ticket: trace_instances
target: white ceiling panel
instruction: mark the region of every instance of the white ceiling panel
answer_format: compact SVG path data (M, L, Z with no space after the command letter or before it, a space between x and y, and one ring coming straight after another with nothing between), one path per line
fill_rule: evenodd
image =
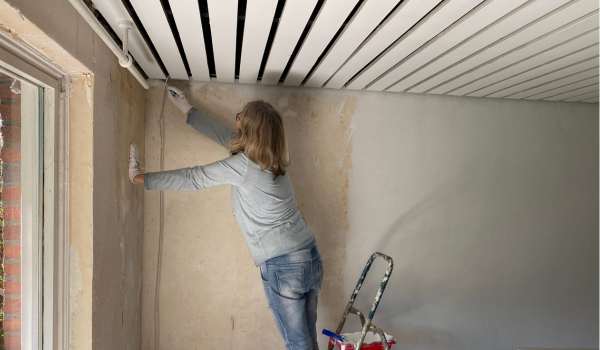
M325 87L332 88L341 88L358 72L362 69L374 58L397 40L399 36L406 32L417 22L436 6L440 3L440 0L405 0L391 17L387 21L370 39L361 49L345 63L327 83Z
M262 79L262 83L272 85L277 84L298 41L308 21L318 0L304 0L302 1L286 1L271 50L268 59Z
M427 47L430 41L440 38L445 29L460 20L473 9L477 8L475 15L481 10L480 4L485 4L485 0L455 0L451 2L446 2L429 15L424 21L414 27L408 36L394 45L387 53L372 64L349 84L347 87L351 89L362 89L396 64L400 63L412 54L417 52L421 49Z
M350 58L368 36L394 7L402 0L386 0L370 1L366 0L361 7L359 11L355 16L327 54L306 82L305 86L314 87L322 87L325 83L336 71L340 67Z
M167 20L161 4L159 0L130 0L144 27L153 43L160 57L167 69L171 79L183 79L187 80L188 76L185 68L172 32Z
M526 96L521 93L527 94L533 89L538 88L555 80L564 78L576 74L588 74L589 69L598 66L597 57L598 48L596 44L579 51L557 59L550 64L546 64L536 68L528 70L511 77L498 82L494 82L480 89L470 93L469 96L480 97L505 97L509 96L517 98Z
M402 79L420 68L425 62L429 62L444 54L447 51L459 45L467 40L512 11L525 4L528 0L506 0L502 1L483 1L479 7L474 9L468 16L451 27L441 36L440 36L427 45L422 46L416 51L402 62L400 58L394 61L389 59L388 55L378 63L379 67L376 72L378 76L374 77L375 74L371 74L368 89L375 91L381 91L396 84ZM384 69L388 70L387 74L382 73ZM399 51L398 56L403 54ZM362 79L363 82L368 79Z
M326 0L309 33L301 49L295 59L288 73L284 84L290 86L298 86L308 73L339 28L343 25L344 21L359 0Z
M514 49L500 55L482 65L463 74L459 77L431 91L435 92L444 91L449 94L456 95L464 95L485 85L487 80L498 81L504 79L512 74L534 68L560 57L568 56L571 52L588 46L592 43L597 42L597 28L598 16L594 12L593 15L564 28L550 33L542 38L538 37Z
M240 68L239 81L245 83L256 83L263 55L271 27L278 0L249 0L247 4L245 17L244 32L242 47Z
M566 92L560 94L545 98L543 100L553 101L572 100L578 99L583 97L583 99L588 98L598 92L598 88L597 84L590 84L590 85L570 90Z
M204 36L201 23L200 12L197 0L177 0L170 3L173 14L188 61L190 68L193 80L206 81L210 80L207 62L204 40Z
M238 9L238 0L207 0L207 9L196 0L168 0L171 11L162 7L161 0L131 0L133 11L126 0L125 4L133 18L138 16L144 27L137 29L141 36L149 38L151 43L133 43L131 51L143 70L152 78L163 78L158 63L161 59L173 79L188 79L183 62L187 60L194 80L276 85L288 68L283 85L322 88L451 95L458 96L597 103L596 91L599 77L598 0L284 0L247 0L245 8ZM110 26L117 25L123 16L110 8L97 5ZM235 76L236 57L240 58L239 77ZM243 36L237 36L237 29L243 22ZM148 49L152 45L157 49L157 57ZM180 54L178 47L179 40L184 52ZM105 0L93 0L95 5Z
M214 58L217 80L223 82L233 82L235 74L235 61L236 39L237 17L237 1L227 0L209 0L207 1L210 20Z
M538 94L532 95L527 98L529 99L543 99L550 98L556 96L578 89L591 86L595 86L598 77L596 76L586 78L576 81L568 83L564 83L557 87Z
M425 62L419 69L392 86L387 90L398 92L404 91L417 92L423 92L455 74L460 74L459 66L487 48L497 44L500 48L504 45L501 43L512 35L517 36L524 26L533 23L546 14L568 4L570 0L537 0L527 2L525 6L496 22L457 47L449 50L443 54ZM468 68L470 64L466 63L464 65Z

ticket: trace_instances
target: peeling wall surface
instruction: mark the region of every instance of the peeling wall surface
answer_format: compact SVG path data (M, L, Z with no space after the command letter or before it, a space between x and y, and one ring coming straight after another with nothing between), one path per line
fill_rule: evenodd
M233 116L248 100L265 99L281 111L289 141L292 163L290 171L300 207L314 231L324 260L325 282L320 299L318 329L335 327L362 268L372 251L384 252L395 258L395 270L374 322L397 337L402 349L515 349L520 346L559 348L593 348L597 346L598 274L597 174L598 105L528 102L402 94L381 94L210 83L180 83L194 104L233 124ZM232 215L227 185L198 192L166 192L165 231L160 299L160 349L279 349L284 348L269 310L259 276ZM205 164L227 156L228 152L186 125L184 115L167 102L164 115L166 128L165 169ZM142 348L153 349L154 289L159 220L159 192L145 192L144 266ZM157 83L146 97L146 171L159 171L162 85ZM356 303L360 309L367 312L385 266L376 262ZM358 322L349 321L347 330L358 331ZM324 336L319 344L325 349Z
M70 227L70 312L70 349L139 349L141 333L141 256L143 225L143 190L130 185L127 178L128 144L135 141L143 147L145 92L128 72L119 66L116 58L66 0L44 0L42 6L39 0L0 0L2 11L1 29L24 41L72 77L69 111L70 133L69 161Z

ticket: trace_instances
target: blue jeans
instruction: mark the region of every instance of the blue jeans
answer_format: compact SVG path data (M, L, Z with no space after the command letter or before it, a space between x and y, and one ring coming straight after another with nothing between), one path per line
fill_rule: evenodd
M322 261L315 244L310 247L270 259L259 265L261 277L268 302L287 349L292 350L318 350L316 326L318 296L322 282Z

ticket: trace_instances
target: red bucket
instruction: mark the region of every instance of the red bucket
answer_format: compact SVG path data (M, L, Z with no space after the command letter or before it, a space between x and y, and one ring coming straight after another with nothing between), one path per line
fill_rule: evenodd
M343 333L344 341L332 338L329 339L329 345L333 347L334 350L355 350L354 345L359 339L361 334L359 331L355 333ZM378 335L369 332L365 338L360 350L384 350L384 347ZM389 348L390 350L396 343L395 339L390 334L385 334Z

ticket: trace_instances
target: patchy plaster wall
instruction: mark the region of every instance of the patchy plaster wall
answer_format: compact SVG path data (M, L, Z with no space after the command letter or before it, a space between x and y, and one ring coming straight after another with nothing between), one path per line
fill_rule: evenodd
M66 0L44 0L42 5L36 0L0 0L0 29L25 42L72 77L69 111L70 210L71 286L70 349L139 349L141 333L141 257L143 221L143 191L128 184L127 175L128 143L133 142L143 145L145 92L128 72L119 66L116 58L76 12Z
M193 83L188 91L194 103L229 121L246 101L261 98L271 102L282 112L292 155L291 174L301 207L316 234L325 262L326 283L319 305L319 327L334 328L365 261L373 251L381 251L395 258L395 270L374 322L399 338L403 349L514 349L524 346L546 348L595 348L598 335L598 145L598 104L540 102L267 87L259 86ZM161 294L161 349L216 348L282 349L258 276L231 213L228 186L194 193L167 193L163 278ZM184 116L166 104L166 169L205 163L227 156L227 152L185 125ZM143 306L143 348L153 349L153 301L158 225L158 193L146 192ZM161 86L150 90L147 100L146 148L147 170L158 170ZM366 282L356 304L367 311L385 266L378 262ZM357 330L358 322L349 321L349 330Z
M160 298L161 349L215 348L234 349L275 349L284 347L265 299L261 280L232 214L228 186L223 186L199 192L166 192L165 231L162 284ZM346 216L346 196L351 156L349 125L356 101L354 97L326 91L220 84L183 84L193 103L232 123L236 112L249 100L263 99L273 104L281 113L284 120L291 156L290 174L301 209L316 236L324 260L325 278L319 306L319 327L334 324L339 317L346 297L341 288L343 281L341 272L346 263L345 239L348 228ZM212 162L228 155L227 151L186 125L184 116L168 102L165 107L166 145L165 168L170 169ZM159 192L145 192L144 280L143 297L143 349L153 349L154 289L159 220ZM159 170L160 144L159 119L163 95L162 84L148 91L146 112L146 171Z

